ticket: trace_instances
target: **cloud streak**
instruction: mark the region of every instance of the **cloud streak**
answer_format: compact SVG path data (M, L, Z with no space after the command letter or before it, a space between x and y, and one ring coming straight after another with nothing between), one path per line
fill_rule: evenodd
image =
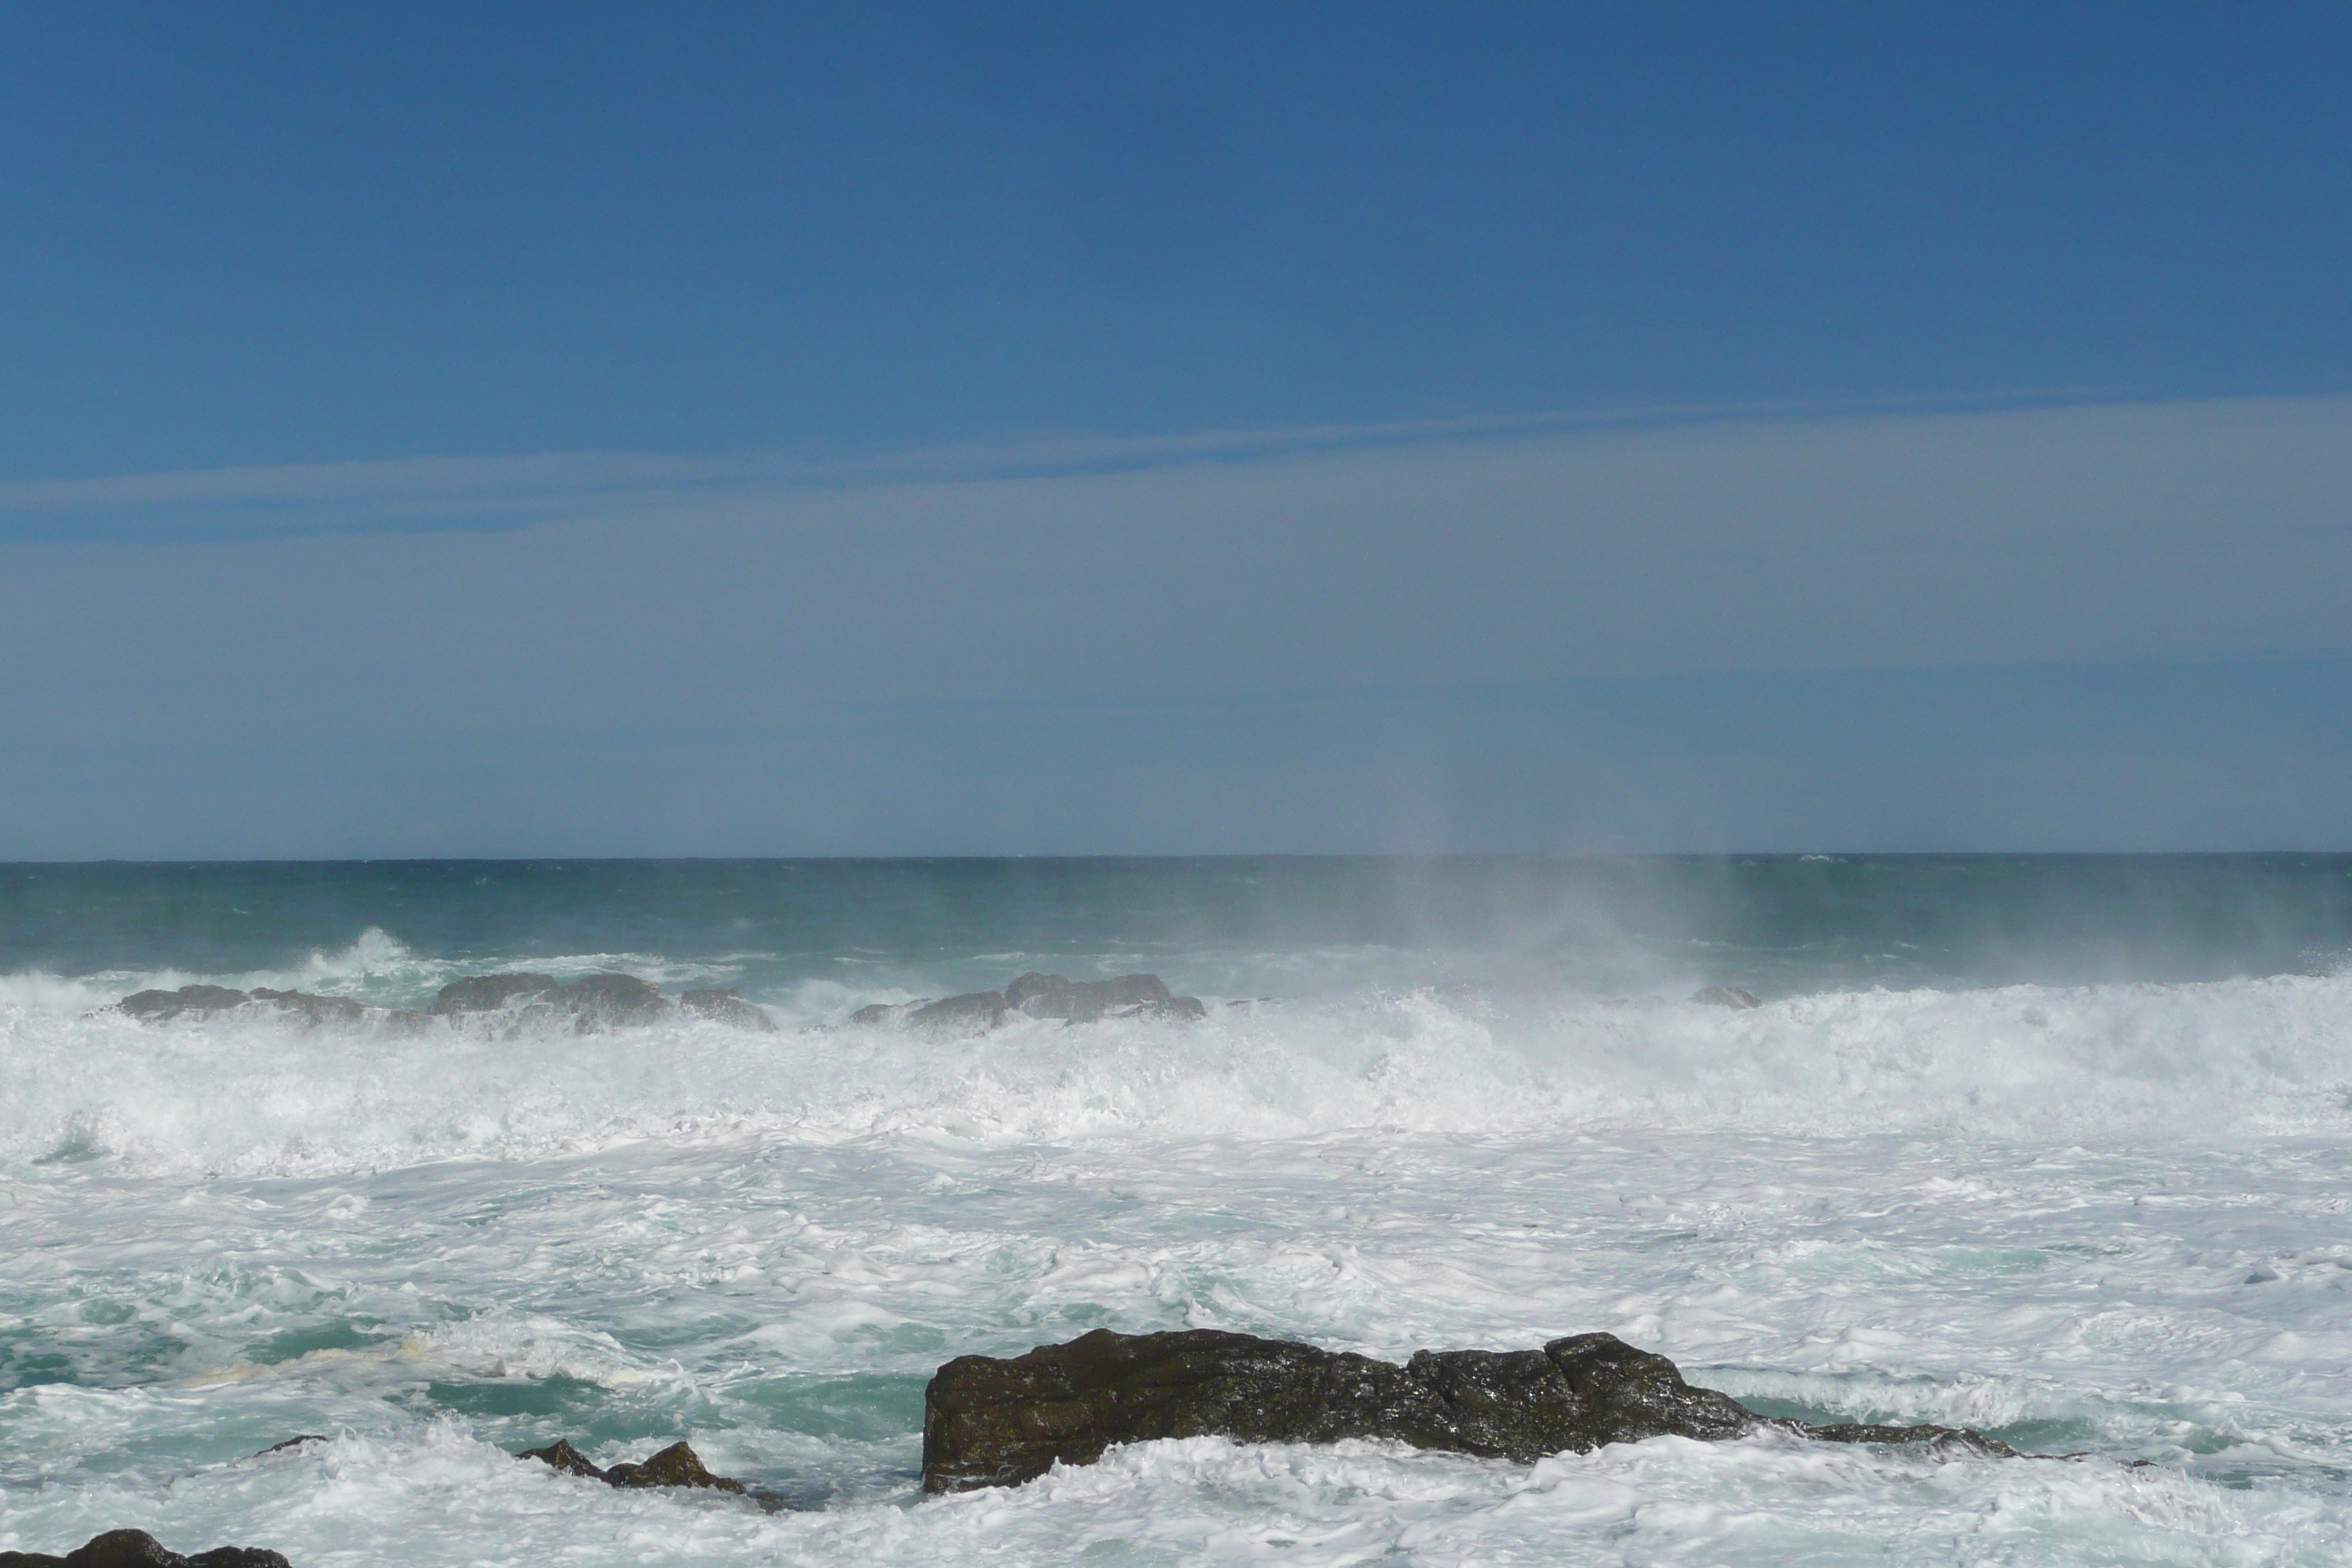
M2323 670L2352 650L2352 399L2282 399L1730 418L1339 439L1274 452L1214 444L1051 449L1052 471L939 469L815 485L662 458L340 468L121 482L118 490L14 491L24 506L334 504L543 507L528 528L25 539L0 551L0 710L27 854L84 811L78 844L105 844L109 819L179 822L166 853L204 853L205 822L311 823L300 852L644 847L719 851L1216 847L1166 837L1191 820L1234 848L1294 847L1316 822L1349 823L1352 847L1575 842L1712 847L1706 813L1738 814L1752 777L1791 798L1852 796L1863 778L1902 791L2043 790L2016 820L2086 822L2082 793L2156 776L2113 760L2233 749L2242 765L2195 785L2210 800L2253 777L2294 781L2259 820L2275 842L2308 842L2340 785L2344 746L2273 725L2255 743L2228 728L2232 661L2282 655ZM2154 702L2106 722L2135 680L2083 680L2026 727L2109 759L1997 759L1998 723L1970 719L1979 764L1916 763L1923 737L1966 706L1948 681L1835 684L1838 672L2069 665L2148 668L2201 661L2225 672L2176 718ZM2005 805L1926 798L1877 841L1966 820L1977 844L1995 840ZM1606 724L1563 693L1592 681L1645 681ZM1835 748L1802 746L1805 705L1843 713ZM2174 842L2200 818L2174 799L2144 805ZM435 799L429 833L397 828L402 793ZM1766 766L1698 742L1735 728L1748 757L1793 737ZM533 802L562 799L565 834L534 838ZM1655 830L1625 826L1683 795L1696 803ZM1811 685L1723 685L1773 673Z

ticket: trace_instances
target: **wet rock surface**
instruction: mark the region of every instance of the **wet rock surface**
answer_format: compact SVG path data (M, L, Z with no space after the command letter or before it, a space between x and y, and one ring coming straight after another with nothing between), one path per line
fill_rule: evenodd
M1762 1001L1756 994L1742 988L1718 984L1706 986L1693 994L1689 1000L1697 1005L1716 1005L1737 1010L1759 1008Z
M120 1530L102 1533L62 1556L18 1552L0 1552L0 1568L290 1568L288 1559L274 1551L226 1545L188 1556L165 1549L153 1536L139 1530Z
M568 1474L601 1480L619 1488L677 1487L708 1489L741 1496L748 1490L740 1481L709 1473L688 1443L680 1441L660 1450L642 1461L618 1463L607 1468L597 1467L565 1438L551 1445L519 1453L517 1458L539 1460Z
M1822 1427L1759 1417L1723 1394L1686 1384L1672 1361L1598 1332L1552 1341L1540 1350L1421 1352L1402 1366L1348 1352L1213 1330L1126 1335L1103 1330L1010 1359L966 1356L943 1365L927 1388L922 1466L923 1488L930 1493L1021 1484L1059 1463L1090 1464L1113 1444L1213 1435L1245 1442L1324 1442L1369 1437L1517 1462L1664 1435L1717 1441L1769 1426L1843 1441L1927 1443L1990 1453L2011 1452L1995 1440L1946 1427Z

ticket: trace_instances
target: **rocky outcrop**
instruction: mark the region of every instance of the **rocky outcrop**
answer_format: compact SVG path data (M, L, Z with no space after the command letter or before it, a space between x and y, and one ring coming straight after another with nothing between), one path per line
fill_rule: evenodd
M1553 1341L1538 1351L1417 1352L1404 1366L1311 1346L1211 1330L1128 1335L1102 1330L1009 1360L969 1355L943 1365L927 1388L921 1483L931 1493L1023 1483L1059 1463L1090 1464L1113 1444L1217 1434L1244 1442L1321 1442L1368 1437L1527 1463L1543 1456L1668 1435L1718 1441L1771 1425L1838 1440L1920 1442L2008 1454L1996 1440L1947 1427L1846 1428L1765 1421L1721 1393L1687 1385L1672 1361L1600 1332Z
M1034 1017L1060 1019L1073 1023L1093 1022L1107 1016L1142 1016L1194 1019L1205 1016L1205 1007L1197 998L1175 995L1159 976L1146 973L1130 974L1098 982L1074 982L1064 976L1030 972L1008 984L1004 994L1011 1007Z
M62 1556L0 1551L0 1568L290 1568L288 1559L274 1551L226 1545L190 1556L171 1552L145 1531L126 1529L105 1532Z
M276 1015L308 1027L367 1028L407 1028L416 1026L423 1016L414 1012L373 1006L351 999L262 987L247 992L209 984L190 984L173 991L145 990L123 998L116 1006L122 1013L149 1024L181 1018L198 1018L244 1008Z
M777 1026L763 1010L748 1002L735 989L698 989L685 992L679 996L679 1005L687 1013L740 1029L757 1032L774 1032Z
M242 1006L251 999L247 992L209 984L189 984L172 991L148 989L122 998L117 1006L124 1013L143 1022L161 1022L183 1016L201 1016Z
M1743 988L1717 984L1705 987L1694 994L1689 1000L1697 1005L1716 1005L1737 1010L1755 1009L1761 1006L1760 998L1755 994Z
M115 1004L118 1010L142 1022L156 1023L239 1010L274 1014L309 1027L406 1031L436 1018L506 1035L549 1030L586 1035L653 1023L683 1011L745 1029L771 1032L776 1026L764 1012L730 989L688 991L674 1004L653 984L633 976L607 972L566 983L532 972L466 977L445 986L424 1012L377 1007L346 998L263 987L247 992L206 984L139 992Z
M638 1462L623 1462L605 1468L597 1467L565 1438L548 1447L519 1453L518 1458L539 1460L564 1472L625 1488L677 1487L708 1489L740 1495L748 1490L740 1481L710 1473L686 1442L679 1441Z
M914 1005L903 1017L908 1026L929 1033L975 1033L1000 1025L1011 1008L1004 993L992 991L961 994Z
M1064 976L1031 972L1016 977L1002 991L975 992L936 1000L929 998L900 1004L871 1004L855 1010L845 1021L853 1026L876 1026L898 1024L927 1033L944 1036L971 1035L998 1026L1015 1011L1031 1017L1085 1024L1110 1017L1149 1017L1189 1021L1205 1017L1207 1009L1198 998L1175 994L1159 976L1138 973L1096 982L1075 982Z
M426 1010L430 1016L442 1016L502 1009L515 997L537 995L554 989L558 984L551 976L530 973L515 973L466 977L445 985Z
M446 985L427 1010L429 1015L457 1020L491 1014L503 1032L514 1033L554 1027L577 1034L592 1034L656 1022L670 1013L674 1005L653 984L631 975L605 972L562 984L545 974L517 973L467 977Z
M320 995L291 990L255 989L250 994L253 1002L268 1004L278 1010L299 1016L311 1026L351 1026L391 1019L395 1016L386 1009L370 1006L348 998Z

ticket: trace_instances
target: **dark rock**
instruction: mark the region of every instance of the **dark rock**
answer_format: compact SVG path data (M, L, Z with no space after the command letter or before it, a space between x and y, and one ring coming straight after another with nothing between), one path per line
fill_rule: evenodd
M310 1444L331 1441L325 1435L303 1434L273 1445L250 1457L257 1458L298 1449Z
M655 985L633 976L609 973L594 974L545 992L535 1000L533 1006L543 1005L572 1020L576 1032L587 1033L654 1022L668 1012L672 1005Z
M276 990L257 988L250 994L253 1001L269 1004L281 1011L299 1015L310 1026L352 1026L370 1021L371 1016L384 1013L383 1009L370 1007L351 999L306 994L294 990Z
M225 1545L190 1557L167 1550L149 1533L135 1530L120 1530L102 1533L64 1556L0 1551L0 1568L290 1568L287 1559L277 1552Z
M613 1466L604 1477L614 1486L635 1488L652 1487L683 1487L712 1489L740 1495L747 1491L742 1482L709 1473L688 1444L681 1441L659 1451L638 1464L624 1463Z
M122 1012L143 1022L160 1022L184 1016L200 1016L241 1006L249 1000L247 993L216 985L191 984L171 991L150 989L125 997L117 1005Z
M904 1016L908 1026L935 1033L971 1033L994 1027L1002 1021L1011 1007L1003 993L994 991L961 994L916 1006Z
M1074 1023L1091 1022L1110 1016L1139 1016L1193 1019L1205 1016L1206 1007L1196 998L1175 995L1159 976L1140 973L1096 982L1073 982L1066 977L1032 972L1020 976L1007 985L1004 994L1010 1007L1038 1018L1056 1018Z
M1041 1347L1017 1358L961 1357L942 1367L927 1388L922 1469L924 1489L938 1492L1024 1482L1059 1463L1090 1464L1112 1444L1217 1434L1244 1442L1328 1442L1349 1438L1396 1439L1416 1447L1529 1462L1542 1456L1667 1435L1717 1441L1768 1425L1725 1394L1686 1384L1672 1361L1598 1332L1553 1341L1538 1352L1420 1352L1403 1366L1297 1343L1207 1330L1129 1336L1100 1329L1066 1344ZM1853 1436L1853 1428L1769 1424L1836 1440L1922 1442L2006 1453L1994 1440L1943 1428L1868 1428L1880 1436Z
M738 1028L759 1032L773 1032L777 1027L763 1009L744 1000L740 992L734 989L700 989L685 992L679 998L679 1005L686 1012Z
M551 976L527 973L469 976L444 986L427 1010L428 1016L438 1016L505 1008L514 997L540 994L554 989L557 984Z
M1717 984L1707 986L1693 994L1689 1000L1695 1004L1715 1005L1738 1010L1753 1009L1761 1006L1760 998L1751 992L1741 988Z
M929 1004L930 998L924 998L907 1004L872 1004L862 1006L854 1011L845 1021L847 1025L860 1026L876 1026L898 1022L910 1012Z
M558 1439L555 1443L544 1447L522 1451L516 1457L520 1458L539 1460L566 1473L603 1480L607 1479L607 1473L589 1460L566 1439Z
M740 1481L710 1473L686 1442L676 1443L638 1462L622 1462L606 1469L596 1467L565 1438L548 1447L520 1452L517 1458L539 1460L566 1473L603 1480L613 1486L631 1488L670 1487L703 1488L743 1496L748 1490Z
M653 984L631 975L605 973L562 984L543 974L521 973L467 977L444 987L427 1011L431 1016L448 1016L489 1012L504 1013L515 1027L554 1023L567 1026L572 1033L587 1034L656 1021L669 1011L671 1005Z

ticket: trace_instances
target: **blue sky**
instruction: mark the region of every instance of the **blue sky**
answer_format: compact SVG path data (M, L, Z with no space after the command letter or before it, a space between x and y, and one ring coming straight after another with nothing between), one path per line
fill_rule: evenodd
M2352 12L2339 6L338 6L19 5L0 26L0 856L1381 849L2221 847L2352 844Z

